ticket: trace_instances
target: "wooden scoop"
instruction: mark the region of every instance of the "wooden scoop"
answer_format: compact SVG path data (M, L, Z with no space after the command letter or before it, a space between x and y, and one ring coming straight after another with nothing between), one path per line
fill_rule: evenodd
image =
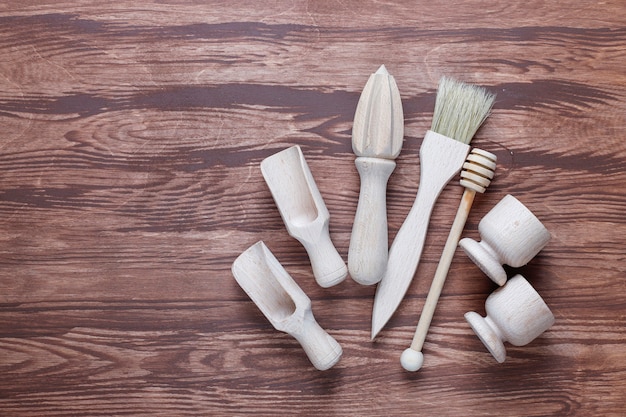
M329 233L329 213L327 209L300 148L296 145L264 159L261 164L261 170L289 234L296 239L303 245L309 256L315 278L319 285L325 288L338 284L346 278L348 271L346 265L331 241Z
M319 370L326 370L336 364L342 355L342 348L335 339L319 326L312 313L310 299L302 290L282 266L276 258L263 242L259 241L244 252L236 259L232 266L232 272L237 282L276 329L291 335L301 344L312 364Z

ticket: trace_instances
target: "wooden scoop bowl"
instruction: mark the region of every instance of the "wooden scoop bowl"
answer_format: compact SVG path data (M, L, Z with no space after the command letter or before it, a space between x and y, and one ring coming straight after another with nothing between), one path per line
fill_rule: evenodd
M264 159L261 164L261 171L270 190L289 234L296 239L303 245L309 256L315 278L319 285L325 288L338 284L346 278L348 273L347 266L332 243L329 233L329 214L304 157L300 147L296 145L279 152Z
M302 290L282 266L273 254L261 240L243 252L232 264L232 272L237 282L276 329L291 335L301 344L313 366L319 370L327 370L337 363L342 355L342 348L335 339L319 326L312 313L310 299Z

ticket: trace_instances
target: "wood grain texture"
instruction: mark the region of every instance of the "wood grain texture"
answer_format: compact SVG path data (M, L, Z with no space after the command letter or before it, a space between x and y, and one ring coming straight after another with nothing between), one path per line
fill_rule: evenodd
M624 416L626 384L626 243L626 143L626 10L621 2L434 2L317 1L227 2L182 0L163 2L27 1L0 4L0 399L2 416L195 415L429 415ZM443 74L481 85L498 94L494 110L472 143L497 155L498 165L491 188L475 201L463 235L478 238L477 223L505 194L513 194L537 215L553 235L549 245L520 272L531 282L556 315L556 325L526 347L507 346L507 362L497 365L462 317L467 310L483 314L484 299L495 287L459 250L455 256L424 347L425 366L417 375L401 369L398 356L408 346L462 193L456 179L444 190L435 208L420 265L405 300L375 343L368 340L374 289L350 281L325 290L314 282L306 252L286 231L259 169L260 160L291 145L300 144L330 213L330 235L345 261L360 187L350 140L354 111L366 78L383 63L396 78L402 96L405 118L405 142L388 185L389 240L393 239L413 203L419 178L418 149L430 123L438 78ZM314 317L344 347L343 359L328 372L314 370L296 340L275 331L236 283L229 269L239 253L262 239L312 300Z

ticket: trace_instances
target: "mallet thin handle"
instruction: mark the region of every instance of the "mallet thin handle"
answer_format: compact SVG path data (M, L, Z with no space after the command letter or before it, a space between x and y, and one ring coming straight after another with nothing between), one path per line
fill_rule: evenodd
M426 300L410 347L416 351L421 351L439 299L442 290L458 244L476 194L476 191L466 188L446 242L437 268Z

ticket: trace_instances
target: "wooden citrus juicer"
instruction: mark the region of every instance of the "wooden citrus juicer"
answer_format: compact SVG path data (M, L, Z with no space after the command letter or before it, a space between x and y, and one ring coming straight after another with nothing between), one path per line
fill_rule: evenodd
M379 282L385 273L388 257L388 232L386 206L386 194L387 182L396 165L395 161L401 150L404 132L404 120L400 94L395 81L383 64L376 72L370 76L361 94L355 113L352 131L352 147L357 157L355 162L361 181L358 204L352 231L348 255L348 266L351 278L362 285L371 285Z
M292 336L300 343L314 367L320 370L327 370L337 363L342 355L342 349L338 342L323 329L319 325L312 314L310 298L306 295L263 242L259 241L241 254L234 262L232 266L232 272L237 282L275 328Z
M279 152L264 159L261 163L261 170L289 234L296 239L303 245L309 256L315 278L318 284L325 288L338 284L346 278L348 271L346 265L331 241L329 233L329 214L304 157L300 147L296 145Z

